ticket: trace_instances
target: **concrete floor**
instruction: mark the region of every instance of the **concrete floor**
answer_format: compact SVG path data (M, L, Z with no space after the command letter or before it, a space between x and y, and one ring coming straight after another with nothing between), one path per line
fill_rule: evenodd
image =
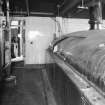
M0 88L0 105L46 105L46 99L43 86L42 76L41 72L42 73L40 69L32 69L18 68L20 69L15 69L13 74L16 75L17 81L17 82L16 86L12 86L6 85L3 83L0 84L1 85Z

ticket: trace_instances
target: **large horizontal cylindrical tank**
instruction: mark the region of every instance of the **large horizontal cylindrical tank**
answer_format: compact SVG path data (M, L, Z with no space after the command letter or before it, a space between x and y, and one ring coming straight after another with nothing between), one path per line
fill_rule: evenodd
M62 41L58 41L60 42L56 44L60 46L60 48L58 52L63 52L63 54L66 58L67 61L76 68L79 72L83 74L90 80L96 84L104 91L105 91L105 60L105 30L92 30L94 31L90 31L78 32L67 35L66 38L68 35L68 38L67 38Z

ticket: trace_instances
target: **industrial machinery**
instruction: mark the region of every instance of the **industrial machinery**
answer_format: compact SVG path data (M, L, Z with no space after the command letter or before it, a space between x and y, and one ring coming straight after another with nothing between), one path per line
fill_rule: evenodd
M48 50L56 63L61 67L68 76L74 83L78 88L84 95L89 101L91 104L88 105L103 105L105 104L105 65L105 30L93 30L91 31L85 31L77 32L66 35L65 35L59 39L55 40L51 45ZM85 104L87 105L89 104Z

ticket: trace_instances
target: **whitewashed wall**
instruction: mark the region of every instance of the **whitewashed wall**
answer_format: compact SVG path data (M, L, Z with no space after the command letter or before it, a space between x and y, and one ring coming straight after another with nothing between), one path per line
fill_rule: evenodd
M64 33L69 33L79 31L88 30L89 28L88 19L77 19L69 18L71 19L64 18L63 21L63 27L62 25L63 29L63 33L66 34Z
M67 18L60 18L62 17L58 18L57 16L56 20L57 19L58 22L59 20L61 30L60 33L62 34L66 34L78 31L89 30L89 28L88 19L81 19ZM57 27L56 32L58 35L57 31L59 30Z
M46 49L47 49L50 43L53 39L53 35L55 31L55 24L53 20L51 18L47 17L30 17L26 18L26 44L25 59L25 63L28 64L39 64L50 63L52 62L48 54L47 52L46 54Z

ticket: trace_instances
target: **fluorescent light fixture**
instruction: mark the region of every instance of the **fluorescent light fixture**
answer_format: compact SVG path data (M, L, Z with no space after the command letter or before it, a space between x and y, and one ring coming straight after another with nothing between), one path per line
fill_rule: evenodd
M79 9L88 9L88 7L84 6L84 0L82 0L82 4L77 7Z
M84 6L79 6L76 8L81 9L88 9L88 7Z

